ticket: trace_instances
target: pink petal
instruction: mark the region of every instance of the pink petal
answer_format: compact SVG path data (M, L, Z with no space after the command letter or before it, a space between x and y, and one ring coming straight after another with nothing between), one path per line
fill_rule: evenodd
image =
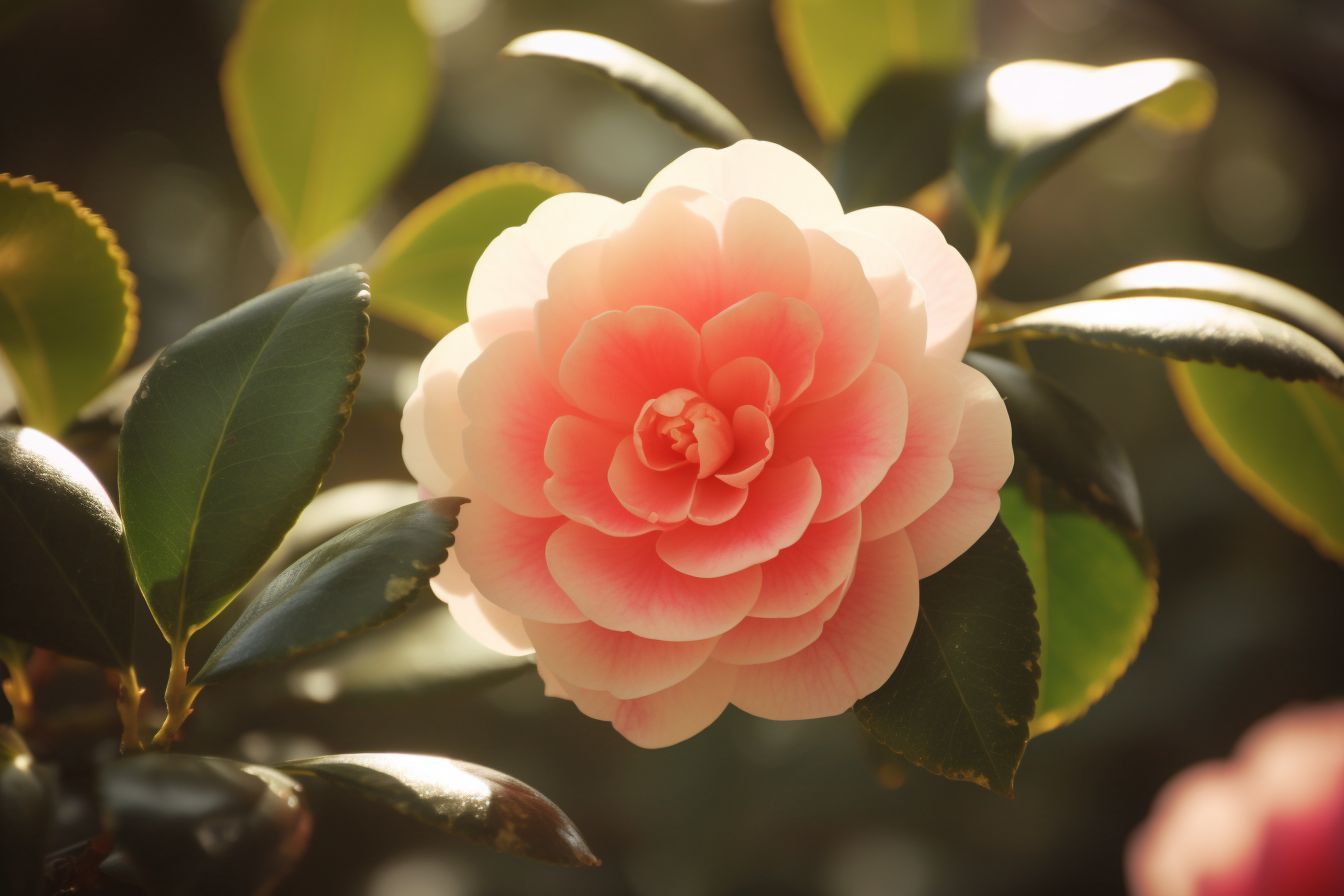
M532 654L533 647L519 617L500 608L481 598L454 556L450 554L430 584L434 594L448 605L454 619L467 634L488 648L502 654L516 656Z
M727 484L716 477L699 480L696 484L688 518L691 522L704 526L713 526L720 525L735 517L741 510L748 498L748 491L746 487L739 487Z
M729 412L743 405L750 405L761 410L767 415L771 414L779 404L781 390L779 382L769 365L759 358L743 357L729 362L713 371L709 379L706 395L710 401L725 412Z
M814 378L800 400L813 402L835 395L851 384L873 361L878 344L880 315L877 297L856 256L830 236L818 231L808 231L806 235L812 264L812 279L807 292L800 297L819 314L824 335L816 353Z
M486 496L478 494L461 512L462 524L457 532L454 552L478 592L497 606L513 614L552 623L571 623L583 621L587 618L557 585L547 566L546 545L549 538L566 520L562 517L538 518L516 515Z
M774 557L784 548L798 541L811 521L821 494L821 481L811 460L804 458L790 464L768 466L751 484L747 503L734 518L719 525L709 527L688 523L657 535L657 553L668 565L689 575L713 580L745 570Z
M608 471L617 447L624 437L607 425L574 416L561 416L551 427L544 450L544 463L554 474L543 484L545 495L555 509L569 518L614 536L631 536L658 530L659 526L633 515L615 497L608 480Z
M582 409L598 417L628 427L632 425L646 402L671 390L697 387L700 353L699 336L683 318L667 308L640 306L627 311L607 311L587 321L561 360L558 379L564 392Z
M921 578L937 572L970 547L989 527L999 511L999 492L1012 469L1014 457L1011 441L1011 426L1003 400L984 375L962 364L957 371L965 396L964 410L956 441L949 455L953 468L953 484L945 496L906 528L917 558Z
M813 381L815 356L822 339L821 321L816 311L799 299L761 292L741 300L708 320L701 329L701 341L704 360L709 369L715 370L738 358L755 357L764 360L779 381L783 404L793 400Z
M906 434L907 400L905 387L898 375L884 365L874 364L845 391L827 400L799 407L776 427L775 464L805 457L812 458L821 477L823 492L816 516L817 521L831 520L859 505L882 480L901 453Z
M564 355L577 336L584 323L604 311L617 309L603 290L601 264L606 242L599 240L578 245L561 256L550 269L546 287L546 298L535 306L534 313L538 349L546 375L554 384L559 385L559 368Z
M926 318L924 292L908 274L895 246L864 231L840 227L827 231L840 243L856 254L878 299L880 318L878 347L875 360L894 369L904 378L912 376L924 365L928 326Z
M931 508L948 493L952 486L954 476L952 462L945 456L928 456L911 454L907 452L894 464L877 488L862 503L864 540L880 538L905 528Z
M744 487L758 476L774 454L775 440L773 427L767 414L753 405L740 405L733 415L734 451L717 473L716 478L731 486Z
M665 747L684 741L708 727L718 718L729 703L737 673L734 666L709 661L685 680L670 688L638 699L623 701L614 712L612 723L616 730L637 746L651 749Z
M507 229L492 241L475 265L467 292L467 308L469 319L480 326L483 338L488 342L507 332L530 329L534 305L545 297L548 271L557 258L571 247L596 238L611 217L619 211L620 203L606 197L582 193L566 193L549 198L536 207L523 225Z
M768 664L741 666L731 702L749 713L769 719L807 719L840 714L885 683L895 669L911 637L918 615L918 584L913 553L902 532L861 545L855 577L836 614L826 624L819 639L792 656Z
M809 252L806 240L796 224L769 203L753 198L739 198L727 208L722 224L722 295L728 305L757 293L771 293L781 296L797 296L805 293L811 277Z
M602 627L666 641L694 641L715 637L742 620L759 595L761 574L755 566L716 578L698 578L675 570L660 559L656 547L657 535L615 539L575 523L566 523L550 538L546 550L547 561L557 582L591 620Z
M927 354L959 361L969 344L976 300L976 286L970 268L957 250L947 244L942 232L932 222L910 209L886 206L859 210L845 216L844 226L865 231L895 247L904 261L906 269L924 291L928 323Z
M671 687L689 676L704 664L712 651L716 639L676 642L646 639L628 632L615 632L591 623L556 625L525 620L524 626L537 650L538 660L562 680L577 687L606 692L622 699L638 698Z
M668 165L651 180L644 193L647 197L674 186L687 186L730 201L745 197L758 198L772 205L801 227L824 227L843 217L843 210L832 187L814 167L793 152L775 144L744 139L724 149L699 148L690 150Z
M836 588L817 606L798 617L786 618L765 618L749 616L719 639L712 655L713 660L739 665L763 664L792 656L818 639L826 621L831 618L839 607L845 592L843 585Z
M852 575L859 549L863 515L858 507L832 521L812 524L795 544L781 551L778 556L762 565L763 579L760 597L749 616L765 618L797 617L813 609Z
M641 461L635 449L633 436L625 436L616 447L607 472L607 482L617 501L631 514L659 528L664 524L678 523L686 519L690 509L697 478L697 468L687 465L665 470L652 470Z
M552 475L543 460L545 443L552 421L571 410L542 374L531 333L513 332L496 339L464 373L457 391L469 423L462 437L466 464L485 491L515 513L537 517L557 515L543 491L543 483Z
M444 337L428 354L421 366L417 386L404 410L401 424L403 460L412 476L433 495L448 495L466 475L467 469L462 447L462 432L468 422L458 399L458 384L463 371L483 352L483 345L472 324L462 324Z

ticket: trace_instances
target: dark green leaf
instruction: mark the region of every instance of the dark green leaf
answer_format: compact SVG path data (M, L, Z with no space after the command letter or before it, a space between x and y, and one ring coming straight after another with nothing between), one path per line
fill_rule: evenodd
M362 271L349 267L301 280L262 295L201 326L166 349L146 376L124 420L119 469L120 492L130 555L140 583L159 626L170 641L180 641L214 617L261 566L316 491L340 441L359 378L367 336L368 293Z
M466 320L466 291L473 269L488 244L507 228L523 224L536 206L553 195L580 189L578 184L562 174L537 165L515 164L497 166L476 172L448 186L413 210L385 239L369 266L371 282L379 298L374 311L437 340Z
M195 678L195 684L209 684L258 665L301 654L314 652L388 620L404 611L415 598L422 596L450 548L462 499L442 498L408 505L359 524L312 550L273 580L226 633Z
M1210 362L1244 368L1279 379L1321 381L1338 388L1344 383L1344 361L1313 337L1282 321L1251 311L1201 299L1144 296L1070 303L1040 309L987 328L990 336L1018 336L1024 338L1063 338L1104 348L1134 351L1175 360Z
M228 50L221 76L224 108L239 164L257 203L298 255L309 259L369 208L412 153L428 121L435 78L430 38L418 23L408 2L381 0L250 0L244 7L240 27Z
M521 781L489 768L436 756L388 753L365 753L325 756L285 763L281 768L291 775L312 775L374 803L384 805L442 831L503 852L563 865L600 865L571 820L550 800Z
M1012 422L1013 444L1049 477L1096 514L1133 532L1143 527L1137 482L1124 448L1089 411L1047 378L1002 359L980 353L969 353L964 361L984 373L1004 398Z
M72 194L57 190L54 185L0 173L0 328L0 362L7 362L24 422L54 435L62 432L78 411L126 363L138 329L138 304L124 254L100 216L89 211Z
M78 458L49 436L30 428L0 426L0 538L0 632L22 641L107 666L125 668L130 664L134 607L140 596L126 559L121 523L103 486Z
M1338 354L1344 357L1344 315L1319 299L1282 281L1251 271L1227 265L1197 261L1167 261L1147 264L1123 270L1089 284L1069 298L1074 301L1132 296L1170 296L1203 299L1239 306L1284 320L1313 336Z
M1027 741L1038 690L1040 644L1028 572L1008 530L998 520L973 547L947 567L920 583L920 610L915 632L895 673L879 690L855 704L858 720L880 742L912 763L949 779L970 781L1005 795L1012 795L1014 777Z
M0 725L0 892L17 896L37 893L53 814L53 793L36 771L33 758L19 735L11 728Z
M1169 373L1177 397L1191 427L1223 470L1281 521L1310 540L1324 554L1344 564L1344 400L1316 384L1279 382L1242 371L1200 364L1170 364Z
M1001 516L1019 546L1035 589L1036 611L1041 640L1039 696L1031 729L1035 736L1077 719L1103 696L1130 665L1146 635L1157 604L1156 564L1147 541L1137 533L1123 534L1080 508L1078 504L1050 485L1035 468L1020 464L1018 476L1027 482L1026 490L1016 483L1003 489Z
M1001 67L989 76L985 104L970 118L957 143L954 166L973 212L984 222L998 221L1035 183L1132 111L1158 125L1175 131L1201 128L1211 117L1216 96L1209 73L1200 65L1183 59L1149 59L1100 68L1051 60L1026 60Z
M724 146L751 137L742 123L706 91L666 65L630 47L606 37L577 31L550 30L530 33L514 39L502 51L503 55L515 57L545 57L566 60L595 71L612 80L690 136L713 146Z
M956 68L974 57L976 45L976 3L972 0L847 0L843 4L827 0L774 0L773 11L781 49L806 111L821 135L829 140L839 137L850 123L855 111L885 74L895 70Z
M297 783L275 769L211 757L164 754L152 754L123 759L108 766L102 773L101 797L105 821L114 834L118 854L131 864L137 877L151 893L238 896L269 893L304 854L311 830L311 820Z

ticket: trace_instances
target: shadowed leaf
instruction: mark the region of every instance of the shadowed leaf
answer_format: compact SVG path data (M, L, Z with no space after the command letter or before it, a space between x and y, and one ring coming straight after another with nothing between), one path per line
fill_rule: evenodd
M326 756L288 762L280 767L290 775L313 775L370 802L383 805L440 830L505 853L569 866L595 866L599 864L571 820L550 800L526 784L493 769L437 756L389 753L364 753Z
M54 794L38 774L32 755L18 733L7 726L0 725L0 892L11 894L37 893L42 876L42 867L53 815Z

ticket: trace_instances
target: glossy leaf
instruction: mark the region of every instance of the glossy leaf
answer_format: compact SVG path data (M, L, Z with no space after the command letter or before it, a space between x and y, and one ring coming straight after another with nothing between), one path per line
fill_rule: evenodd
M1004 398L1011 419L1014 447L1089 510L1131 532L1142 528L1142 516L1137 483L1129 460L1122 446L1087 409L1044 376L1002 359L981 353L969 353L964 361L986 375Z
M606 37L577 31L549 30L526 34L515 39L502 50L503 55L514 57L541 57L565 60L595 71L616 83L690 136L712 146L725 146L751 136L743 124L708 92L671 68L639 51Z
M101 483L75 455L49 436L32 428L0 426L0 581L0 631L12 638L106 666L124 668L130 665L134 607L140 596L126 559L121 521Z
M195 684L213 683L239 672L292 656L314 652L384 622L405 611L412 601L424 594L451 546L462 499L443 498L411 504L356 525L308 553L274 579L248 607L216 647L196 677Z
M879 741L905 759L943 777L972 782L1005 795L1012 795L1014 777L1026 744L1038 692L1040 642L1027 570L1008 530L998 520L973 547L947 567L920 583L920 610L915 632L895 674L877 691L854 706L859 721Z
M810 119L824 138L834 139L843 134L862 102L885 75L895 69L953 69L965 63L975 54L975 0L855 0L841 4L825 0L775 0L773 10L779 41L795 85Z
M1291 285L1259 273L1227 265L1198 261L1166 261L1146 264L1120 271L1087 285L1069 298L1074 301L1131 296L1170 296L1203 299L1231 304L1284 320L1308 333L1340 355L1344 357L1344 315L1319 299Z
M837 190L847 209L902 203L950 170L954 139L966 108L970 106L983 79L966 69L901 69L888 74L859 106L848 129L837 146L835 179Z
M1041 643L1039 695L1031 729L1034 736L1075 720L1106 694L1129 666L1147 634L1157 602L1156 564L1150 546L1139 534L1126 535L1087 512L1041 477L1039 471L1029 467L1022 477L1029 485L1011 484L1003 490L1001 517L1019 546L1034 587Z
M1338 387L1344 384L1344 361L1307 333L1281 321L1252 311L1200 299L1146 296L1069 303L1040 309L989 327L987 333L999 336L1013 335L1028 339L1063 338L1103 348L1128 350L1175 360L1210 362L1239 367L1285 380L1318 380Z
M222 73L223 100L232 139L243 173L259 205L297 254L307 259L366 211L411 154L427 123L434 78L430 40L403 0L250 0L244 9L239 30L229 46Z
M1184 59L1150 59L1099 68L1054 60L1026 60L1005 65L989 75L984 106L971 117L958 142L954 164L972 211L984 222L997 221L1037 182L1130 112L1155 125L1170 130L1191 130L1203 127L1212 115L1216 97L1210 74L1199 64Z
M529 656L509 656L489 649L459 628L447 606L438 601L428 601L378 629L296 665L285 677L290 695L305 702L328 703L343 700L379 700L398 695L422 697L429 691L439 693L456 689L475 689L508 680L535 668Z
M170 642L179 641L214 617L265 562L316 490L339 444L360 374L367 337L369 297L362 272L352 266L294 282L256 298L199 327L166 349L148 372L124 419L118 477L129 550L138 580L158 624Z
M33 757L17 732L7 726L0 725L0 893L20 895L39 892L44 857L53 817L54 794L37 772Z
M571 820L552 802L527 784L493 769L441 757L398 753L362 753L325 756L285 763L281 768L293 776L311 775L370 802L389 807L429 826L505 853L569 866L600 865Z
M466 320L466 292L473 268L487 245L506 228L523 224L535 207L550 196L580 189L578 184L561 174L536 165L514 164L485 169L459 180L416 208L389 234L369 265L371 283L378 297L376 312L437 340Z
M299 784L275 769L211 757L150 753L114 762L103 770L100 791L105 820L115 837L118 857L128 861L137 879L152 893L212 896L245 896L270 893L304 853L313 826Z
M101 217L89 211L72 194L58 190L54 185L0 173L0 328L0 360L9 368L23 421L56 436L65 429L80 408L124 365L133 346L138 326L138 304L124 254Z
M1344 564L1344 399L1316 384L1279 382L1242 371L1201 364L1170 364L1169 373L1178 400L1197 437L1226 473L1286 525L1305 536L1324 554Z

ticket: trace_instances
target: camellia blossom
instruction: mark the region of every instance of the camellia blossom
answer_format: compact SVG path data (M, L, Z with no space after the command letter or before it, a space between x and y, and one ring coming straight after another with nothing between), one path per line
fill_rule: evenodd
M1344 702L1285 710L1256 725L1243 737L1230 761L1199 764L1170 780L1159 795L1148 820L1134 834L1128 847L1127 867L1131 890L1137 896L1331 896L1344 892Z
M639 199L626 203L585 193L558 194L490 243L474 269L467 294L468 319L427 356L403 418L404 460L425 494L468 496L453 554L432 585L465 629L494 650L535 656L548 694L567 699L643 747L673 744L707 727L730 704L771 720L837 715L883 684L896 668L916 624L919 582L969 548L994 520L1013 456L1005 404L986 378L961 362L970 336L976 289L968 266L932 223L909 209L879 206L845 214L827 180L802 158L775 144L746 140L723 150L691 149L656 176Z

